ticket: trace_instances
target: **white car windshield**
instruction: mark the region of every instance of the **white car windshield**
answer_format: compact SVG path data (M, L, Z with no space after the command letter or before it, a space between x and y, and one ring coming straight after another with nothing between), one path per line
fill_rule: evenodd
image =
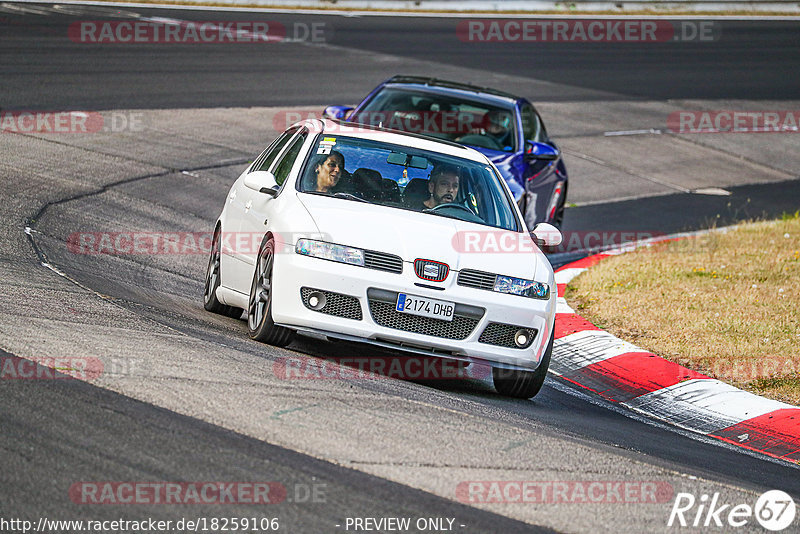
M323 134L319 136L301 173L297 188L303 192L334 196L348 200L367 202L392 208L410 210L433 216L442 216L513 231L518 231L519 227L509 196L502 187L501 179L490 165L433 152L366 139Z

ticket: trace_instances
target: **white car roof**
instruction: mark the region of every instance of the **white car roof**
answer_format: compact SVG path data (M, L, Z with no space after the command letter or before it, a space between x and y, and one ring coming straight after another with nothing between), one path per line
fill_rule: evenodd
M374 140L419 149L436 152L485 164L490 162L485 156L476 150L453 142L439 140L421 134L411 133L371 126L337 121L329 119L308 119L297 123L307 127L312 132Z

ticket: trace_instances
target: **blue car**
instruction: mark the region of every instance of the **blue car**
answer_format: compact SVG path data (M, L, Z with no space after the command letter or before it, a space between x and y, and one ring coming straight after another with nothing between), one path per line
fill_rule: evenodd
M328 106L322 116L350 122L419 133L460 143L475 148L487 156L499 169L517 200L529 229L541 222L550 223L560 228L563 221L568 185L567 172L559 149L549 137L540 116L532 104L526 99L493 89L431 78L414 76L395 76L378 85L356 108L344 106Z

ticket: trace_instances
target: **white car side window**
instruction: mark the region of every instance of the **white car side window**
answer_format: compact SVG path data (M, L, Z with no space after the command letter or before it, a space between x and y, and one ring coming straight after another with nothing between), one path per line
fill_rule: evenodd
M286 144L298 130L298 128L293 128L280 135L257 160L251 171L264 171L269 169L269 168Z
M304 131L295 137L275 167L274 174L276 181L279 186L282 186L289 174L293 165L299 154L307 136L307 131Z

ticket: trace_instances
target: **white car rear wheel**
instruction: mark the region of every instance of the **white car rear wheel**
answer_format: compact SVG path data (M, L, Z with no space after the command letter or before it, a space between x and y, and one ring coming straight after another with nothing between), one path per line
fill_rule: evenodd
M220 238L221 232L219 226L215 231L205 279L204 298L204 308L208 311L234 318L240 318L243 310L240 308L223 304L216 298L216 291L221 282L221 272L220 268L221 250Z

